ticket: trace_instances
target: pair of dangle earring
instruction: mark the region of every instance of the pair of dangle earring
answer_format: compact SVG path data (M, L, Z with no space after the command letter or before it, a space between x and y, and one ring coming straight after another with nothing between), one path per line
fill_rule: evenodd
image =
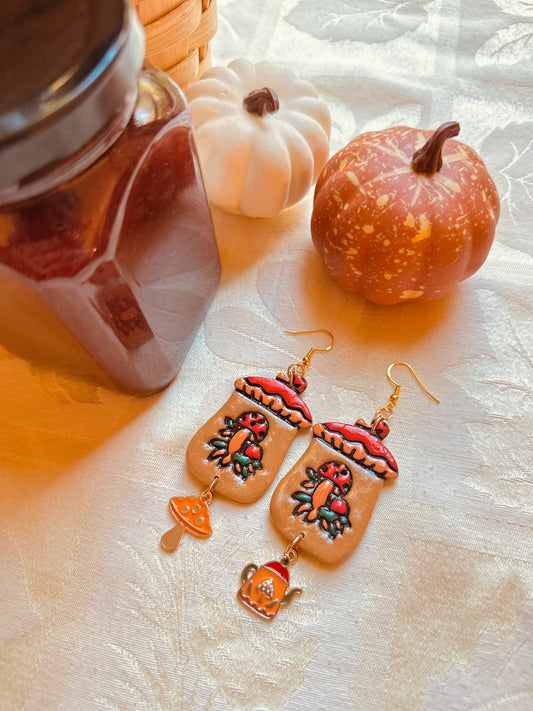
M301 362L291 364L286 373L279 373L275 379L257 376L242 377L235 380L235 389L228 400L194 436L188 445L186 459L190 472L207 487L197 496L175 496L169 500L169 511L177 524L162 536L160 544L164 552L171 553L176 550L185 531L201 538L210 537L211 531L209 507L215 492L239 503L252 503L261 497L273 481L290 446L299 430L312 428L311 412L301 396L307 385L304 375L315 351L330 351L334 344L333 334L323 328L308 331L286 332L291 335L326 333L332 341L326 348L311 348Z
M391 376L392 369L398 365L408 368L425 394L439 402L422 384L411 366L404 362L395 362L387 368L387 378L395 388L385 406L376 412L370 425L360 419L353 425L334 422L320 423L313 425L313 437L305 453L279 483L272 496L270 510L273 524L284 537L290 541L280 561L272 561L259 567L252 563L245 567L241 575L241 586L236 597L249 609L264 619L271 620L280 608L302 591L298 588L289 589L289 567L297 560L299 548L324 563L338 564L352 553L364 534L384 481L398 478L398 467L396 461L383 442L389 431L387 421L392 415L397 404L401 386Z

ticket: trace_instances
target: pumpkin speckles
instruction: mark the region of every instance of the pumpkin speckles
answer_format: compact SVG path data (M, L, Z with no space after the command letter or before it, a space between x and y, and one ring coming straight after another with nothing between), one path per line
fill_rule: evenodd
M431 235L431 224L424 213L418 217L419 229L417 233L411 238L411 242L414 244L430 237Z
M415 299L416 299L423 295L423 290L413 291L415 290L404 290L400 295L400 299L404 300Z
M491 246L499 213L499 201L495 186L479 156L469 147L451 138L458 130L458 124L445 124L434 132L400 127L360 135L330 159L316 185L311 226L313 241L332 275L342 286L379 304L392 304L410 300L432 300L445 294L459 281L475 273L483 263ZM418 172L411 164L414 154L420 154L430 173ZM441 152L441 167L430 149L428 162L427 147L432 139ZM347 210L338 210L333 194L338 196ZM323 248L327 241L328 253Z

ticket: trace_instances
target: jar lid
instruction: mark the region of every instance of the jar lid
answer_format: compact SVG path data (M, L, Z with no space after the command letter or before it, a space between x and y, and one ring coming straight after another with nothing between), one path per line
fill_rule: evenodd
M0 6L0 183L0 191L13 192L20 183L73 155L97 134L110 119L124 111L125 106L133 107L137 90L137 77L143 61L144 45L143 31L135 12L127 0L17 0Z

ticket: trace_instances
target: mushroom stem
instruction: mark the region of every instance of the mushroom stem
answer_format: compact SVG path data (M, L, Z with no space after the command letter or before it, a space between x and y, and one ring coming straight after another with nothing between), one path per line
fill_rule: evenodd
M441 170L442 164L442 149L445 141L449 138L458 135L460 130L460 125L456 122L446 122L436 129L424 146L415 152L410 163L415 173L424 173L430 175Z
M178 547L185 531L185 527L181 523L177 523L174 527L165 533L161 538L160 543L161 547L165 552L170 553L174 552Z
M312 497L312 502L313 509L309 513L307 517L308 522L314 521L317 517L319 508L324 505L335 485L330 479L323 479L316 488Z
M252 434L249 429L243 427L236 432L229 441L228 446L227 455L221 459L221 463L225 465L231 462L232 456L241 448L244 443Z
M279 109L279 99L276 93L272 89L265 87L261 89L252 91L244 98L243 103L246 110L250 113L262 117L267 113L276 113Z

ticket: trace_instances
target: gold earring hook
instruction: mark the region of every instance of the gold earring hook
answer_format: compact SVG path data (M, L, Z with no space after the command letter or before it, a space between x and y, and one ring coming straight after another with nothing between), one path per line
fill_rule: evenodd
M330 337L331 341L329 345L325 348L312 347L309 351L302 359L301 363L294 363L289 366L287 374L291 379L291 384L295 372L298 371L303 376L308 368L311 358L315 352L319 351L322 352L328 352L334 347L334 336L329 330L323 329L311 329L313 330L291 331L286 330L285 333L291 335L298 335L318 333L325 333Z
M391 373L392 369L396 366L403 366L409 369L409 370L415 379L417 383L424 393L438 404L441 402L431 393L427 390L420 380L413 368L408 363L404 362L396 362L389 365L387 369L387 376L389 380L395 387L395 391L400 389L401 386L392 378Z
M438 404L441 402L431 393L427 390L420 380L413 368L407 362L396 362L389 365L387 369L387 377L390 382L394 386L394 390L385 406L378 411L374 416L371 431L372 435L374 433L380 420L384 419L386 420L391 417L398 402L401 385L392 378L391 371L396 366L403 366L409 369L409 370L424 393Z

